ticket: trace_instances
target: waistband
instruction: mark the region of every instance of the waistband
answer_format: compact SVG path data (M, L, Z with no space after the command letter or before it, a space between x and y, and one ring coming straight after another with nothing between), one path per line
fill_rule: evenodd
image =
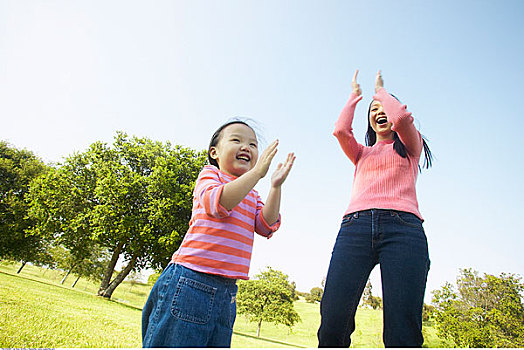
M179 263L170 262L168 266L172 264L172 265L177 266L180 268L189 270L194 273L197 274L202 275L203 277L211 279L227 285L232 284L230 285L236 284L237 280L237 279L227 277L219 275L201 271L198 271L191 268L185 266Z
M418 216L413 213L402 211L390 209L369 209L365 210L349 213L343 216L343 218L348 218L352 216L357 219L360 216L370 216L374 214L376 215L379 214L388 214L392 216L397 215L395 214L401 213L410 214L416 216L418 219Z

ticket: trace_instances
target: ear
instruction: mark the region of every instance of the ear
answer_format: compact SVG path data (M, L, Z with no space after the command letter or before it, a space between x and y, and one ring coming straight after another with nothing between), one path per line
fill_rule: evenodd
M214 146L212 146L209 151L209 154L211 158L216 160L217 158L218 160L218 152L216 147Z

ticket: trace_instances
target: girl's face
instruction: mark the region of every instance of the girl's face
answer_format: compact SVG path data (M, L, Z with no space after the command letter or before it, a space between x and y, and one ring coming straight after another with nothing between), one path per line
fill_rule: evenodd
M209 153L212 158L216 160L221 171L237 177L242 175L254 167L258 158L258 144L256 136L253 130L249 127L243 124L232 124L223 129L218 142L216 146L211 147Z
M373 101L370 108L369 121L371 126L377 135L377 141L388 139L393 139L392 123L389 123L386 115L383 109L382 104L378 101Z

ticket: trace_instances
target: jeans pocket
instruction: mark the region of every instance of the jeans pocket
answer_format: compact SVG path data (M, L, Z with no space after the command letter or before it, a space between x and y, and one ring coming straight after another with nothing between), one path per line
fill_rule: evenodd
M422 226L422 222L420 218L419 218L415 215L411 213L403 212L391 212L392 215L399 224L410 227L415 228L421 228Z
M205 284L185 277L180 277L173 299L171 307L171 314L175 317L179 319L198 324L206 324L210 319L213 305L217 288Z
M352 214L348 214L344 216L341 225L341 227L345 227L349 226L354 223L357 219L358 217L358 213L354 213Z

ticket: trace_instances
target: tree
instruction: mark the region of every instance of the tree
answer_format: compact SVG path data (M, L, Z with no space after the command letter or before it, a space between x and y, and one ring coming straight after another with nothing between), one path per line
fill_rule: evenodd
M362 300L363 304L369 306L375 310L378 309L382 309L382 298L373 296L372 291L372 286L371 281L368 280L363 293Z
M26 150L19 150L0 140L0 258L7 258L22 261L22 266L18 272L22 269L26 262L31 262L44 264L49 262L49 256L46 252L48 243L42 236L32 234L29 229L34 223L28 216L28 206L25 199L30 187L31 182L50 169L44 163L31 152Z
M161 272L156 272L152 274L148 277L147 285L153 286L156 282L160 276L161 274Z
M451 340L459 347L524 347L524 307L522 301L521 294L524 289L524 285L520 282L521 278L515 275L502 273L499 277L487 274L480 278L477 272L470 269L462 269L457 279L457 288L448 282L439 290L434 291L433 303L435 307L435 317L437 330L440 337Z
M319 287L313 287L310 291L310 293L306 295L305 300L306 298L306 302L311 303L320 302L322 298L323 293L323 289Z
M300 317L294 309L290 283L288 280L288 276L281 272L268 267L265 271L255 276L255 279L247 281L240 281L238 286L237 303L238 314L246 315L250 321L257 322L257 337L259 337L262 323L263 321L270 322L277 324L283 324L290 327L300 321Z
M100 282L103 276L104 266L106 266L109 260L107 252L103 249L95 244L94 244L88 255L79 260L78 257L73 256L69 250L62 246L54 246L48 249L53 261L50 267L63 269L66 272L60 284L64 284L68 276L73 272L77 277L72 286L74 288L79 279L82 277L95 281Z
M97 141L85 152L71 155L62 166L36 184L31 199L32 213L39 223L34 231L52 236L80 262L87 257L94 244L109 252L110 258L106 265L98 294L109 299L115 289L129 273L146 267L159 268L165 266L181 242L189 223L192 205L192 193L195 181L206 160L205 152L200 152L167 143L154 142L146 138L128 137L125 133L118 132L112 147ZM113 278L116 264L121 256L125 263L121 272Z

